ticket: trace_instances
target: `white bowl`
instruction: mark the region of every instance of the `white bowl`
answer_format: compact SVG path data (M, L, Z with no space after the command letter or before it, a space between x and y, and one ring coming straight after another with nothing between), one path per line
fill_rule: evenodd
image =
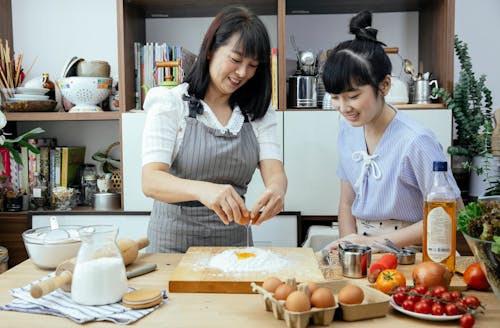
M33 88L21 87L17 87L16 89L16 93L19 94L39 95L43 95L48 94L46 93L50 91L50 89L46 88Z
M16 93L15 95L14 93L14 98L20 100L48 100L49 98L49 96L42 95L28 94L22 94Z
M81 241L77 231L82 226L72 225L63 225L58 228L68 231L70 237L56 238L46 238L51 230L51 226L48 226L26 230L22 235L25 247L32 262L41 269L54 269L61 263L66 260L76 257L81 244Z
M87 77L73 76L71 77L63 78L58 80L58 84L62 94L65 98L75 105L75 106L71 108L69 112L97 112L103 110L97 105L110 95L112 86L112 78L98 77Z

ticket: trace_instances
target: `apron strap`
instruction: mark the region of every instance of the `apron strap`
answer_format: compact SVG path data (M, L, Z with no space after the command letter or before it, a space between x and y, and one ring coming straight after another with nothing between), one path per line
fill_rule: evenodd
M203 106L200 100L193 96L183 94L181 99L188 102L189 110L189 117L196 118L196 115L201 114L203 114Z

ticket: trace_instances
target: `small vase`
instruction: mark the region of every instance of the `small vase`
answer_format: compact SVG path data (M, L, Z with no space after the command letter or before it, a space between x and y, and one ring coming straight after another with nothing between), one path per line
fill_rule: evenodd
M486 276L487 280L491 287L496 297L500 299L500 255L493 253L492 248L494 243L490 241L483 240L472 237L465 233L463 234L468 244L474 255L476 261L480 263L482 269Z

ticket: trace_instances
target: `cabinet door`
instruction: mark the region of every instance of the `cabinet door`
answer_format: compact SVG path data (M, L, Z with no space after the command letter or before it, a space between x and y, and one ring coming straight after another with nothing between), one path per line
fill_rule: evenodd
M123 207L124 211L151 211L153 200L145 196L142 191L141 182L142 163L141 159L142 141L142 134L145 122L146 114L142 113L126 113L122 114L122 148L123 192L123 196L124 202Z
M251 226L254 244L257 247L298 247L297 232L297 215L293 214L281 213L275 217L265 222L259 226Z
M339 124L339 114L335 111L286 111L284 115L284 159L285 169L288 179L288 190L285 199L285 211L300 211L302 215L337 215L338 211L339 187L340 183L336 173L336 169L338 160L336 142Z
M254 174L248 188L247 192L245 196L245 203L250 210L257 199L259 195L264 189L265 187L262 179L261 174L259 169L257 169ZM281 158L283 162L283 112L276 112L278 125L278 139L280 143L282 153Z

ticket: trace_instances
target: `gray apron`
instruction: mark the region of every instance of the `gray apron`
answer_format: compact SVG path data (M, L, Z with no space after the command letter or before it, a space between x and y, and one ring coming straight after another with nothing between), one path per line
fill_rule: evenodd
M170 168L169 173L181 178L224 184L231 184L238 193L243 196L258 164L259 156L259 145L251 125L246 118L241 130L236 136L229 133L222 133L216 129L208 127L196 119L196 113L193 109L186 119L186 128L181 148ZM178 203L166 203L155 199L148 228L148 237L150 241L149 252L176 253L183 253L191 246L246 246L246 227L233 222L228 225L224 224L213 210L209 209L199 202L193 201ZM250 245L254 245L250 232Z

